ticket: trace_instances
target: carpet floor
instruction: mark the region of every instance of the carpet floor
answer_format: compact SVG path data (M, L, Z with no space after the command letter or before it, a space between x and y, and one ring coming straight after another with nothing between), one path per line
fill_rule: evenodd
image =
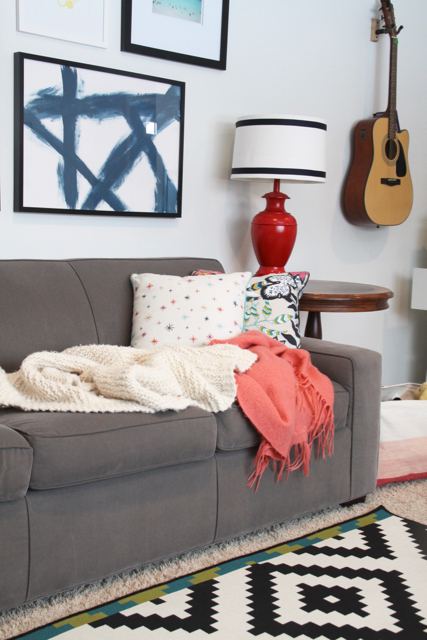
M303 537L320 530L370 512L382 505L391 513L427 525L427 479L403 483L398 483L381 487L368 497L365 503L346 508L340 507L331 508L297 518L280 525L276 525L253 534L240 537L228 542L219 544L166 561L149 565L138 570L128 571L101 581L63 593L51 598L46 598L17 608L4 613L0 616L0 639L5 640L73 614L87 610L147 588L173 580L240 556L250 554L292 540Z

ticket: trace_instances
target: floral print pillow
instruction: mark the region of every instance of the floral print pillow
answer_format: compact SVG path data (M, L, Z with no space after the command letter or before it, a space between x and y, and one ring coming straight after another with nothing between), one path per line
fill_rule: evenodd
M131 280L134 291L134 300L131 341L131 346L138 348L151 348L165 345L204 346L209 344L212 339L226 339L234 337L242 332L246 289L251 276L251 272L237 272L228 274L211 274L202 277L192 276L183 277L145 273L132 275Z
M257 329L291 348L300 348L299 300L308 281L310 274L306 272L288 272L290 273L274 274L251 278L247 287L243 331Z

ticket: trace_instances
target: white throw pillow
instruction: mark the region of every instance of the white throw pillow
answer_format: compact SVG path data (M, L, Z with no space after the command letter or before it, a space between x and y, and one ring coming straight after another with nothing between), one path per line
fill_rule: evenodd
M205 346L213 339L229 339L242 333L246 288L251 276L251 272L238 272L229 274L208 275L201 277L188 276L184 277L146 273L132 275L131 280L134 290L134 301L131 346L138 348L151 348L164 345Z
M309 272L290 272L278 274L271 274L253 278L248 282L243 331L257 329L291 348L300 348L299 300L309 279Z

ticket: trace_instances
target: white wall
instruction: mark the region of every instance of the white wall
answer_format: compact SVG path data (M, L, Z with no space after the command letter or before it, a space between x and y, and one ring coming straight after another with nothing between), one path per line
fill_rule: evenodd
M427 129L424 120L427 109L426 61L427 43L424 32L427 21L427 3L423 0L401 1L395 6L397 22L406 26L399 38L398 85L398 107L401 125L411 134L409 158L415 194L413 211L407 221L398 227L375 229L352 226L343 217L341 202L343 187L350 160L350 135L355 122L387 107L389 36L382 36L378 45L370 42L370 18L378 16L379 0L357 0L354 4L340 0L231 0L227 71L220 71L120 52L120 0L108 0L108 49L101 49L17 32L14 0L0 0L0 171L1 181L0 258L42 258L171 256L188 255L220 258L227 270L258 268L250 244L250 220L264 205L260 197L269 187L229 180L235 118L245 114L282 113L323 117L328 123L327 182L323 185L286 185L284 190L291 198L287 208L296 217L299 227L297 242L287 268L291 270L310 270L313 279L330 279L369 283L387 287L396 292L388 310L375 313L323 314L324 338L379 350L383 353L383 384L423 380L427 364L426 312L410 310L412 267L427 267L427 189L425 153L427 146ZM13 54L15 50L185 81L186 93L183 212L181 220L13 213Z

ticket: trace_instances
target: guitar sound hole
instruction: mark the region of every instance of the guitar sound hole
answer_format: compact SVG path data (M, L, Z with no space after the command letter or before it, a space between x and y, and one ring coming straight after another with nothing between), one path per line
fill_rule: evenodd
M398 149L396 141L391 139L388 139L385 146L385 151L386 155L389 160L393 160L397 155Z

